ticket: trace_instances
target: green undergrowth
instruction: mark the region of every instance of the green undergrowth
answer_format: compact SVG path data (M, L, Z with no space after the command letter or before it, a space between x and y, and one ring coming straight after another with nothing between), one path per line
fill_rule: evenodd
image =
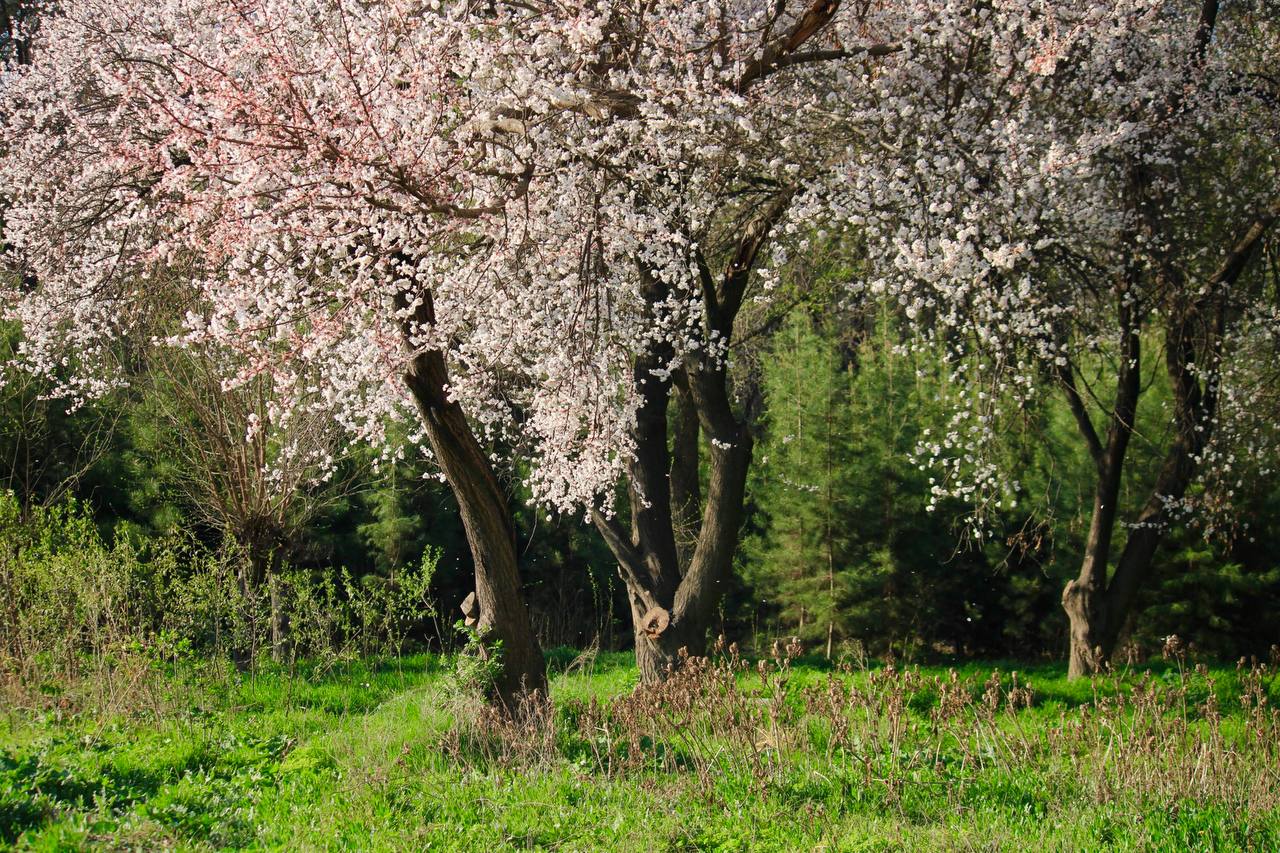
M618 850L1022 850L1280 850L1280 770L1261 738L1258 696L1280 706L1280 678L1227 667L1196 670L1165 662L1091 681L1068 682L1059 666L967 665L959 669L836 669L817 659L721 668L656 691L636 691L638 676L629 654L551 651L552 708L527 723L496 722L451 685L449 663L427 655L308 671L242 674L193 690L190 704L103 715L57 707L8 707L0 715L0 846L37 850L117 849Z

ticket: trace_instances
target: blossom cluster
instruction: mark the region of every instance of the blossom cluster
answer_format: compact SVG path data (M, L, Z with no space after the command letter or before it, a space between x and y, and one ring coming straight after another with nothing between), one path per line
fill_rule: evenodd
M536 500L563 511L607 501L629 458L640 382L631 369L636 352L669 352L655 380L692 358L721 364L730 354L725 331L707 326L705 260L738 236L764 199L788 199L756 295L766 301L789 258L823 243L812 236L853 232L867 239L874 278L849 285L894 296L926 332L960 329L982 344L992 392L934 457L955 456L947 487L970 498L999 482L978 451L993 435L992 400L1032 389L1034 371L1103 344L1095 285L1162 251L1195 271L1216 261L1200 223L1223 220L1258 201L1247 188L1274 187L1275 160L1240 154L1240 128L1258 109L1236 109L1234 53L1216 40L1197 62L1194 20L1177 0L992 0L891 0L876 4L787 4L757 0L474 3L470 0L79 0L48 12L35 35L34 63L5 71L0 164L8 277L1 285L5 317L22 323L26 366L58 380L73 399L105 392L120 374L107 368L118 340L158 327L167 346L214 344L239 356L228 386L270 373L280 419L297 407L326 412L356 439L383 442L387 420L412 412L401 377L417 352L443 351L450 367L450 394L496 445L520 448ZM1136 168L1169 205L1158 246L1126 202ZM1192 170L1202 151L1220 170ZM160 282L184 281L180 296Z

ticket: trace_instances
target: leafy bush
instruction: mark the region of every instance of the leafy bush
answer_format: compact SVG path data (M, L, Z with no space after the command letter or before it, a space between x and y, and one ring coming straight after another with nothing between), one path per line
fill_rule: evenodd
M68 703L67 686L91 690L94 707L129 706L164 702L148 672L216 670L231 661L243 668L258 668L268 650L272 608L269 590L247 584L247 556L229 539L216 551L201 547L194 539L176 533L139 542L126 533L105 542L85 507L70 501L23 517L12 494L0 493L0 683L39 704ZM284 570L277 580L276 605L290 631L285 641L288 664L310 658L321 669L339 660L402 652L420 622L431 614L429 592L438 555L430 550L417 566L405 568L389 578L357 578L346 569L323 571Z

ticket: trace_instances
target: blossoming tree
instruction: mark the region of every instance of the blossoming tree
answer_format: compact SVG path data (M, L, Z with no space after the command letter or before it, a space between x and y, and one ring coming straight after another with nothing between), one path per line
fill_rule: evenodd
M65 383L69 395L96 395L114 381L105 365L113 338L131 333L152 305L149 286L180 271L199 296L174 344L210 341L232 349L248 367L229 384L268 371L281 400L269 416L287 420L298 405L325 405L354 436L378 440L383 423L416 403L428 441L457 496L475 559L480 631L503 646L499 697L544 685L543 665L520 594L513 527L503 490L462 406L466 402L482 424L500 427L498 377L505 370L528 370L547 380L527 399L534 428L556 429L557 397L597 387L572 344L585 302L572 282L553 273L566 267L557 245L543 249L510 208L533 200L528 145L507 143L500 105L538 99L537 54L527 43L503 41L516 28L510 14L479 16L467 5L436 12L422 3L256 2L221 4L176 0L162 3L81 3L45 16L33 46L36 61L7 80L3 171L8 181L5 234L17 272L5 304L25 330L24 355L31 370L49 373L73 349L87 367ZM547 317L522 308L532 298Z
M897 51L868 9L816 1L795 7L785 3L676 4L663 9L661 50L646 47L653 34L640 28L619 40L632 40L625 53L644 58L608 72L615 100L610 121L582 123L583 146L607 150L593 164L605 193L642 226L639 252L627 246L638 234L605 234L601 245L619 245L609 269L623 291L636 295L640 332L625 349L635 408L626 462L629 526L598 507L592 517L618 561L632 608L638 664L644 678L659 678L682 652L702 655L718 601L732 570L743 514L746 477L752 459L754 418L761 400L755 377L734 364L740 341L759 336L775 318L768 307L776 298L769 266L809 247L806 239L825 224L800 214L842 177L833 167L847 143L841 113L831 96L858 82L849 71ZM706 495L699 475L705 453Z
M195 294L171 345L217 344L237 354L228 387L267 372L280 398L269 419L325 409L356 439L379 441L388 418L415 416L460 505L475 564L479 631L502 645L501 699L544 685L543 665L521 596L511 511L487 443L498 438L527 457L532 495L550 510L591 513L617 558L631 597L642 671L656 678L681 647L699 652L737 543L756 394L734 365L735 348L776 293L771 268L810 251L817 230L865 231L910 313L977 328L1008 365L1072 357L1068 319L1094 316L1071 300L1126 266L1127 233L1167 227L1116 209L1118 176L1139 174L1138 187L1164 187L1144 174L1190 157L1165 129L1207 113L1184 89L1228 97L1222 86L1174 86L1219 67L1209 30L1192 28L1191 62L1170 0L1110 0L1082 9L1059 2L762 2L512 2L361 0L84 0L50 12L31 46L33 65L6 74L1 161L9 264L5 315L23 323L26 366L52 376L70 350L89 368L64 377L65 392L86 397L112 386L111 343L158 309L153 283L181 275ZM1077 281L1062 260L1087 243L1094 272ZM615 516L614 485L628 483L629 530ZM1214 201L1215 222L1239 213L1231 197ZM704 451L709 475L703 497L697 469Z
M1055 387L1069 407L1095 472L1093 509L1081 569L1062 594L1070 626L1070 674L1093 672L1111 656L1169 522L1205 507L1191 492L1202 473L1229 493L1234 448L1273 454L1276 448L1246 415L1266 394L1246 362L1274 356L1279 333L1272 281L1249 266L1280 213L1276 122L1280 91L1264 65L1279 43L1275 18L1249 4L1185 3L1168 0L1112 0L1082 4L1012 1L987 4L943 3L922 14L915 27L932 38L913 42L913 60L888 67L880 84L887 92L914 89L930 94L911 104L910 125L857 153L842 204L867 215L869 240L881 272L873 286L898 296L908 316L953 347L958 384L965 400L951 431L921 448L945 474L934 493L966 496L982 507L1017 499L1016 472L1001 471L992 453L1008 420L1044 387ZM1137 435L1137 416L1151 386L1163 383L1171 392L1166 435ZM1135 438L1152 444L1161 460L1155 471L1135 471L1129 446ZM1147 481L1150 488L1131 519L1120 514L1122 489ZM890 103L878 113L881 126L902 118L901 103Z
M6 315L22 323L26 367L52 376L71 350L86 368L62 379L65 394L86 398L114 385L110 343L165 306L152 284L181 275L195 294L170 345L215 344L233 351L244 368L224 379L229 388L266 372L280 397L267 417L286 422L301 408L327 410L356 438L379 441L385 421L415 406L427 441L458 500L473 552L480 633L502 644L501 698L544 685L542 664L521 597L511 516L485 440L500 437L527 454L535 499L556 510L592 510L619 558L646 637L668 634L649 674L682 643L697 651L736 540L751 435L729 392L727 346L764 243L829 164L814 132L830 130L824 103L850 62L886 52L839 3L573 4L320 0L89 2L49 11L33 41L34 64L6 76L4 116L5 237L14 274L6 285ZM697 431L709 437L712 474L698 543L681 563L675 552L666 431L667 398L677 392L684 409L673 484L682 513L695 504ZM628 543L613 518L613 485L629 475L634 534Z

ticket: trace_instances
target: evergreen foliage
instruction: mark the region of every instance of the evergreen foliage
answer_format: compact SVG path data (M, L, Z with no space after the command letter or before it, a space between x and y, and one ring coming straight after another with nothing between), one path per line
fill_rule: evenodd
M737 591L742 629L796 637L821 652L854 642L871 651L929 658L940 655L1061 656L1067 628L1060 604L1061 586L1080 564L1091 506L1089 462L1078 455L1071 413L1050 386L1000 426L1005 470L1019 470L1018 499L988 510L981 526L963 525L967 507L952 498L930 502L935 475L914 462L920 444L946 432L953 399L941 347L902 345L890 305L855 320L822 306L792 313L762 364L767 399L759 466L750 486L755 511L741 561L747 589ZM1277 493L1271 478L1260 477L1251 493L1237 495L1234 533L1185 520L1173 526L1170 545L1157 554L1152 583L1127 634L1136 651L1145 655L1159 650L1165 636L1177 633L1211 655L1228 658L1242 654L1264 657L1280 637L1269 614L1280 601L1280 564L1265 543L1274 542ZM1158 460L1170 438L1163 409L1170 393L1161 369L1150 369L1132 453L1138 459ZM1152 486L1137 474L1125 481L1120 500L1127 506L1139 504Z

